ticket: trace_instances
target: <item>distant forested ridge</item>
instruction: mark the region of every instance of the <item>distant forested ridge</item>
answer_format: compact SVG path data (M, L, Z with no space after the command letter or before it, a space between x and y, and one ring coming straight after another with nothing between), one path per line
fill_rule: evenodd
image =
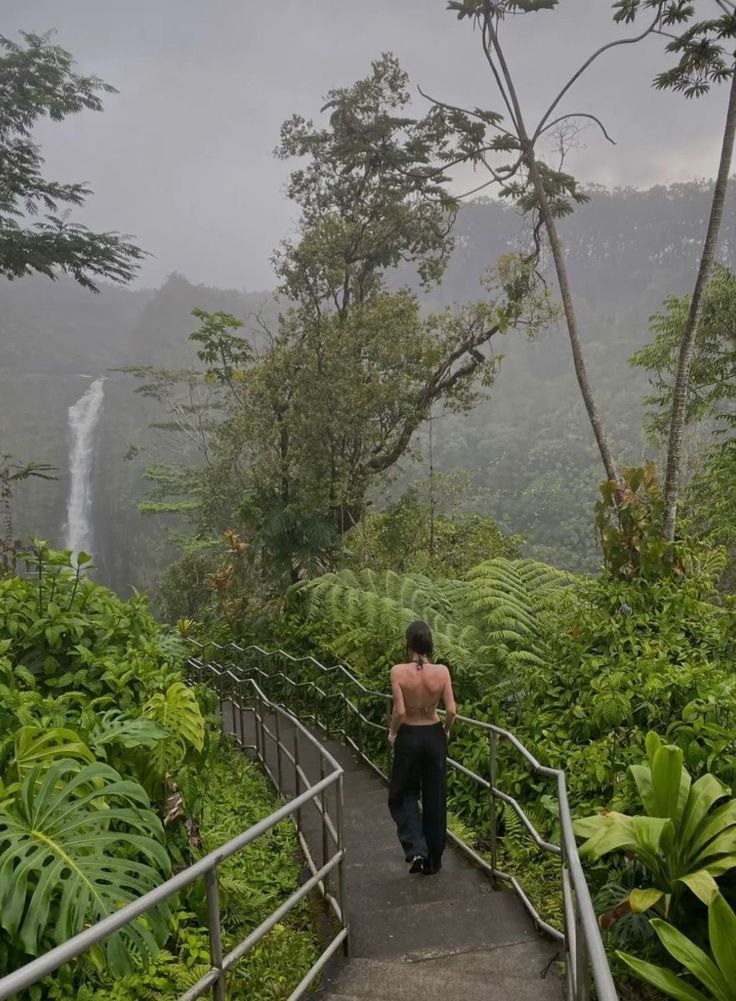
M20 484L16 506L19 533L35 532L57 543L62 536L67 486L66 410L84 391L87 376L109 375L96 444L94 514L96 558L104 581L121 591L154 583L166 555L161 548L165 522L147 519L135 507L147 489L141 473L158 445L146 426L159 416L134 393L135 380L108 370L131 365L193 366L196 359L187 335L196 328L191 309L222 310L242 318L255 337L260 321L273 323L275 307L268 291L251 293L194 285L181 275L172 275L159 290L124 290L106 286L97 297L65 280L52 283L40 278L2 284L0 326L0 452L54 464L61 474L58 482ZM467 416L434 414L432 433L435 467L442 471L467 468L473 478L463 503L469 509L495 517L503 528L526 536L528 554L573 569L592 569L598 561L592 529L591 507L602 472L571 370L568 342L559 330L549 329L532 345L510 335L499 344L506 357L490 397ZM653 450L644 439L641 401L647 389L646 375L627 364L634 351L651 339L647 320L669 294L691 290L709 208L710 184L695 182L645 191L591 189L591 201L563 223L563 230L594 387L618 454L634 465ZM498 203L478 201L463 207L456 224L456 248L442 285L427 297L428 306L469 300L479 295L478 276L502 255L524 244L523 222L514 210ZM731 197L726 214L720 259L733 266L736 204ZM426 474L426 466L408 466L400 483ZM426 452L427 436L423 431L418 444Z

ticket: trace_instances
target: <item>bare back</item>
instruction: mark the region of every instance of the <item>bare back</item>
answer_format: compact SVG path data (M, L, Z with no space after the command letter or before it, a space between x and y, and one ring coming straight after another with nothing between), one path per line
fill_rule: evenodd
M396 665L391 672L391 678L395 709L402 717L405 723L411 725L435 725L440 721L437 712L440 702L444 702L444 708L454 715L455 705L450 675L446 666L427 663L420 667L415 661Z

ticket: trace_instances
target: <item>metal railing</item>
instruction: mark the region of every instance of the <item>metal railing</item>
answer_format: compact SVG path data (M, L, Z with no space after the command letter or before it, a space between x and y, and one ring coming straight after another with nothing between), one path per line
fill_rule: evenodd
M224 723L242 747L254 751L279 793L290 792L289 801L252 827L130 904L0 980L0 1001L7 1001L114 934L197 881L205 881L211 968L197 983L178 997L176 1001L194 1001L210 991L214 1001L225 1001L227 975L284 916L313 891L320 891L336 921L337 931L289 997L289 1001L301 998L331 957L347 944L348 935L344 896L343 771L338 763L301 722L279 705L272 703L253 678L246 678L216 664L191 661L190 668L200 681L206 682L218 692ZM217 868L287 818L293 819L311 876L229 952L224 954ZM316 861L302 832L305 811L315 809L322 829L322 858ZM319 763L319 778L310 777L301 762L305 746L311 746ZM245 719L248 713L253 717L254 744L247 743ZM334 819L330 814L328 803L331 795L334 805ZM269 762L269 749L276 759L275 770Z
M565 958L566 994L568 1001L589 1001L592 981L598 1001L617 1001L617 994L573 832L564 771L544 766L509 730L478 720L458 715L456 725L473 729L487 746L488 778L448 757L449 768L471 780L484 796L488 796L490 862L449 829L448 837L495 880L500 880L512 886L538 929L562 944ZM365 763L386 780L387 774L380 764L381 752L371 751L371 736L379 733L384 750L392 702L390 694L369 689L343 665L327 667L313 657L296 657L283 650L268 651L257 646L247 646L191 643L200 651L192 663L205 666L210 656L229 661L228 671L238 670L238 677L256 677L261 688L268 689L273 699L290 705L295 714L352 747ZM512 809L539 850L557 857L560 861L564 930L555 929L543 919L515 876L498 869L498 802ZM496 785L499 744L503 742L515 751L537 776L551 781L556 794L560 829L560 845L552 843L543 838L519 802ZM306 670L330 680L329 688L304 675Z

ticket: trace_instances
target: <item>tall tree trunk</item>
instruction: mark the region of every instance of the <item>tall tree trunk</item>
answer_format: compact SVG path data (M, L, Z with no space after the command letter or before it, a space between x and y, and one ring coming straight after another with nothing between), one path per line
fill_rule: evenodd
M593 394L586 368L574 304L571 292L566 262L562 245L533 149L527 137L525 140L528 146L527 163L530 175L540 207L540 214L547 233L555 265L572 353L576 377L606 474L608 480L618 483L618 472Z
M684 435L691 369L697 333L702 313L705 296L715 261L731 166L736 128L736 72L733 73L719 168L714 191L709 224L686 327L680 345L677 374L674 386L666 467L663 537L669 542L674 540L676 527L678 495L681 476Z
M527 132L518 96L491 16L486 15L486 28L497 56L513 107L515 122L525 161L539 204L540 215L549 239L566 319L566 324L572 352L576 377L601 458L608 480L618 483L618 472L594 397L586 369L565 257L555 220L538 166L533 145Z

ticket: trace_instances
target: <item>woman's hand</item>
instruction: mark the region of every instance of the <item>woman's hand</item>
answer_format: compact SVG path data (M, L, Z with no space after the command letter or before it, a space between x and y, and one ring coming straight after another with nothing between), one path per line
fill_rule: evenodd
M393 747L395 743L396 739L396 733L389 731L388 736L388 740L389 744Z

